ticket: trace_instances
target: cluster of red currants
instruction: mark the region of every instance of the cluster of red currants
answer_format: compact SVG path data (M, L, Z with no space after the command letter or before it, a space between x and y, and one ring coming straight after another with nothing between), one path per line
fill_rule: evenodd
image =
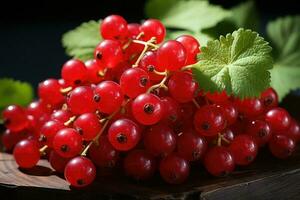
M183 35L174 40L170 40L159 45L164 39L166 32L164 25L159 20L149 19L140 24L128 24L121 16L111 15L104 19L100 26L100 31L104 40L95 48L94 59L84 63L76 59L69 60L63 65L61 73L62 79L48 79L40 83L38 88L39 100L32 102L26 109L16 105L8 106L3 112L4 123L7 129L2 138L2 142L8 151L13 150L13 155L20 168L33 168L44 155L55 170L64 174L65 178L72 186L81 187L88 185L96 178L96 166L100 169L122 166L126 174L138 180L150 179L157 170L165 181L172 184L178 184L183 182L189 177L190 163L200 161L211 175L222 176L234 171L235 165L248 165L254 160L260 147L267 145L274 156L282 159L291 155L300 139L300 126L283 108L279 108L277 94L272 88L265 90L259 98L240 99L227 95L225 91L220 93L203 92L192 76L191 67L197 60L197 56L200 52L200 46L197 40L191 36Z

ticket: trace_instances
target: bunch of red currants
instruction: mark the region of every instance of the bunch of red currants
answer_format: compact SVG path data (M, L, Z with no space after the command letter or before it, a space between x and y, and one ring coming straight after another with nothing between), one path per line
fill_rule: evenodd
M271 88L264 91L259 98L240 99L229 95L224 91L219 93L204 92L193 78L192 65L197 62L197 54L201 53L198 41L191 36L183 35L174 40L163 41L166 33L165 27L160 21L153 19L146 20L141 24L128 24L121 16L112 15L105 18L100 25L100 31L104 40L95 48L94 59L84 62L74 59L68 61L62 66L61 79L48 79L40 83L38 89L39 99L31 103L25 108L15 105L8 106L3 112L4 123L7 129L2 137L2 141L7 151L12 151L15 159L20 168L33 168L43 156L47 158L53 169L64 174L65 178L72 186L83 187L92 183L96 176L96 166L100 169L122 166L127 175L138 180L145 180L150 178L158 171L165 181L172 184L182 183L188 178L192 162L202 163L210 174L217 176L223 176L233 171L236 165L245 166L254 161L260 147L267 145L274 156L283 159L291 155L300 139L300 125L282 108L278 108L278 98L276 92Z

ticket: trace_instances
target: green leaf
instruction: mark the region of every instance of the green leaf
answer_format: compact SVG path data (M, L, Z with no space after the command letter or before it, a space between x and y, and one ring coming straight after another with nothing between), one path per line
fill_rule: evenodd
M147 16L153 18L158 18L164 23L166 27L171 28L176 28L189 30L194 32L198 32L203 29L213 27L219 22L230 16L230 12L216 5L210 5L207 1L193 0L186 1L182 0L151 0L146 4L145 11Z
M196 38L199 42L201 46L205 46L209 40L213 40L212 39L209 35L202 33L197 33L189 31L173 31L169 30L167 31L166 40L174 39L182 35L190 35Z
M0 99L0 110L1 110L7 106L13 104L22 105L20 106L25 106L31 102L33 98L33 89L31 85L29 83L17 81L12 79L7 78L4 78L0 79L0 94L1 98Z
M271 41L271 45L273 46L274 50L273 56L275 60L274 67L271 72L272 75L271 84L279 94L279 98L280 100L292 90L300 88L300 16L286 16L288 17L280 18L271 22L267 26L267 33Z
M199 83L199 86L206 91L212 92L225 90L229 94L243 98L255 96L259 96L261 92L269 86L270 80L270 73L269 71L272 67L272 57L270 56L271 48L267 42L255 32L249 30L239 29L231 34L227 34L226 37L221 36L219 40L211 41L208 42L207 47L202 47L202 52L199 57L200 61L193 66L193 71L195 78Z
M73 30L72 30L68 32L63 35L62 40L63 46L65 47L67 55L86 61L84 60L92 59L93 57L94 50L96 46L102 39L100 35L99 28L101 21L90 21L82 24Z

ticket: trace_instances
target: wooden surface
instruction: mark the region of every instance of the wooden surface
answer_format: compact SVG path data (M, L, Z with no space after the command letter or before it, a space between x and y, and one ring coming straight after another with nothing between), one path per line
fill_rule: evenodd
M4 153L0 153L0 190L1 198L4 196L13 199L44 199L68 200L83 199L87 200L92 199L120 199L124 200L129 199L151 199L155 200L162 199L181 199L192 200L200 199L211 200L244 199L254 200L263 199L300 199L300 149L297 150L292 157L286 160L279 160L271 156L267 149L262 149L254 163L249 166L242 168L237 168L234 173L227 177L221 178L216 178L209 176L200 165L195 165L187 182L181 185L166 185L157 175L153 180L145 182L136 182L122 175L122 171L113 172L97 170L97 179L90 187L80 190L74 189L69 187L68 183L51 169L47 161L43 160L38 163L38 166L30 170L19 170L11 155ZM299 105L300 99L297 98L290 101L283 101L284 105L292 114L295 118L300 119L300 114Z

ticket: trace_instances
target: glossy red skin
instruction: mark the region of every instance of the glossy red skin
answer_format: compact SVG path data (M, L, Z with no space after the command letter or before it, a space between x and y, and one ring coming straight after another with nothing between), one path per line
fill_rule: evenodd
M110 68L111 75L111 77L112 75L111 80L116 81L114 82L119 83L120 79L122 75L126 70L131 68L132 66L129 62L125 61L124 61L122 62L121 62L115 67L111 69ZM107 78L106 80L108 80Z
M244 115L245 117L252 118L256 117L262 114L263 114L264 108L262 103L259 99L253 98L252 99L248 99L240 100L239 99L235 100L235 103L240 114Z
M99 139L99 145L95 145L97 144L93 143L89 150L89 156L95 165L102 168L114 168L119 159L119 153L110 143L107 136L106 135L102 135Z
M101 122L100 124L99 119L96 114L92 113L86 113L81 115L74 121L73 126L81 135L84 140L89 141L95 138L100 131L101 131L102 127Z
M136 120L140 123L144 125L151 125L155 124L161 120L164 114L163 105L161 101L158 97L153 94L149 94L145 93L138 96L133 100L131 108L132 108L132 113ZM149 113L145 112L144 109L145 105L150 105L154 107L153 112Z
M91 60L89 60L85 62L85 65L87 70L87 74L88 80L90 83L97 84L104 80L104 77L106 76L101 76L99 73L99 72L104 73L105 69L106 68L102 65L99 65L95 59Z
M102 65L108 68L113 68L117 66L122 60L123 62L123 54L121 44L120 42L113 40L108 40L106 39L101 42L96 46L94 54L94 57L99 65ZM99 54L102 56L97 56Z
M14 132L17 132L22 130L26 128L28 124L28 122L25 110L21 107L17 105L9 105L2 113L2 115L4 122L5 127L9 129Z
M291 118L289 114L285 109L277 107L270 110L265 114L265 121L271 126L272 132L277 133L285 131L287 131L289 127L291 122Z
M195 99L197 88L198 90L198 84L194 81L191 73L182 71L177 71L179 72L175 72L170 78L168 82L168 85L169 91L172 97L176 100L181 103L186 103L193 100L194 97Z
M274 135L270 141L269 144L269 148L271 152L273 155L274 156L281 159L285 159L292 155L293 152L295 151L296 145L294 141L285 135Z
M54 111L51 115L50 118L53 120L58 121L62 123L64 123L68 121L72 116L72 113L70 111L66 110L56 110L58 111Z
M253 120L255 121L251 121L247 126L246 131L247 134L252 136L256 141L256 142L260 148L261 147L268 143L272 136L272 132L270 127L268 123L262 120Z
M15 145L13 152L14 158L16 162L20 168L30 168L34 167L37 163L39 161L40 157L39 147L37 142L33 140L29 140L27 139L19 142Z
M227 126L229 126L233 124L237 121L238 116L238 112L237 108L233 103L229 101L224 101L226 102L219 103L218 106L223 112L223 114L226 120Z
M120 78L120 86L124 94L131 98L134 98L139 95L146 92L150 85L150 83L149 76L147 72L140 68L130 68L125 71Z
M98 95L100 98L99 102L96 102L97 107L99 111L108 114L110 114L118 110L121 106L124 99L124 96L122 91L120 85L112 81L104 81L99 84L96 87L94 91L95 95Z
M248 165L254 160L256 156L258 151L258 147L255 140L250 136L248 135L237 135L231 143L229 147L229 150L232 154L237 165Z
M71 159L67 158L64 158L62 157L53 150L50 153L49 158L49 162L51 166L56 172L63 173L65 168L65 167L69 161Z
M158 125L151 126L144 134L144 145L146 150L152 155L156 157L164 157L170 154L175 150L176 146L176 136L172 130L171 128L164 124L156 124Z
M137 35L138 36L140 33L140 24L136 23L130 23L127 25L128 33L129 38L135 39Z
M54 136L53 141L53 147L57 154L58 154L62 157L67 158L71 158L77 155L81 152L82 148L82 138L78 132L74 129L70 128L65 128L61 130ZM63 146L67 146L66 150L62 150Z
M112 15L105 17L101 24L100 29L101 34L104 39L108 39L123 40L128 36L128 31L127 24L126 20L122 17L118 15Z
M72 186L77 187L84 187L92 183L96 176L96 169L93 163L87 158L82 156L78 156L70 160L67 164L64 171L65 178Z
M149 76L151 81L159 81L163 79L163 76L161 75L159 75L153 72L149 71L149 67L154 67L155 70L161 72L165 70L160 68L157 62L157 56L156 51L147 51L142 58L139 64L139 67L143 69L148 72Z
M197 135L192 131L184 131L181 135L177 137L177 151L178 155L188 161L194 161L198 160L203 156L207 149L207 143L204 137L199 136Z
M175 71L180 69L186 64L186 60L187 56L186 51L184 47L180 42L173 40L167 40L169 41L165 42L158 48L157 53L157 62L160 69L168 70L171 71Z
M188 176L189 176L190 168L188 161L187 161L184 159L175 154L171 154L160 161L160 164L159 169L161 177L168 183L171 184L180 184L187 180Z
M67 97L67 103L68 107L71 111L73 114L77 115L96 111L96 104L94 101L94 93L92 88L87 86L80 86L71 91L69 97Z
M128 153L124 160L124 169L126 174L131 177L137 180L145 180L150 178L154 175L156 168L156 162L154 158L149 153L144 150L140 150L136 149Z
M61 86L58 81L59 80L53 79L47 79L39 84L38 88L38 92L39 96L45 103L53 105L61 104L64 100L65 99L63 95L60 91L61 90Z
M64 124L61 122L53 120L49 120L51 121L47 121L41 128L40 135L39 139L42 144L45 145L46 145L51 148L53 147L53 139L57 132L62 129L65 128Z
M16 144L20 141L27 138L28 136L28 134L21 132L13 132L8 129L7 128L1 136L1 142L3 145L5 149L5 151L10 152L11 152Z
M179 104L172 98L167 96L161 98L161 102L163 103L164 109L164 115L162 119L162 121L166 123L171 126L178 122L179 121L181 116L180 108Z
M226 122L225 118L221 110L217 106L211 105L206 105L202 107L201 107L197 110L195 115L194 118L194 126L196 130L200 135L205 136L215 136L225 128ZM209 127L204 127L207 126Z
M154 37L156 38L156 42L157 44L161 43L164 39L166 34L166 30L164 26L159 20L153 19L149 19L145 21L144 21L142 25L140 27L140 31L144 33L144 35L140 38L143 39L145 41L147 41Z
M200 53L200 45L198 41L193 37L189 35L182 35L178 37L177 36L176 41L177 41L181 43L185 48L187 53L187 57L186 64L187 65L193 64L197 62L197 54Z
M290 138L294 140L296 143L300 141L300 127L299 123L295 120L292 120L290 125L288 131L286 131L286 135Z
M52 110L52 109L47 106L44 101L38 100L40 101L34 101L29 104L26 110L26 112L29 116L30 115L34 116L35 119L37 119L41 117L46 114L51 114Z
M265 112L267 112L269 110L278 106L278 96L276 92L273 88L269 88L267 89L263 92L262 93L260 99L263 104Z
M87 71L84 63L81 61L77 59L71 59L64 64L61 71L61 77L65 80L66 84L72 86L76 86L84 83L87 79Z
M228 148L220 146L215 146L208 150L208 151L205 156L204 161L204 165L208 172L214 176L222 176L226 175L230 173L234 170L235 166L234 158L230 152L229 152Z
M140 129L137 124L132 121L128 119L119 119L112 123L109 129L108 130L108 137L109 141L115 149L119 150L120 151L127 151L134 148L137 145L141 138L141 134ZM127 137L125 142L119 142L117 138L122 134L123 134Z
M206 94L206 98L210 101L214 103L222 103L228 100L229 97L225 91L221 92L216 92L212 93L208 92Z

